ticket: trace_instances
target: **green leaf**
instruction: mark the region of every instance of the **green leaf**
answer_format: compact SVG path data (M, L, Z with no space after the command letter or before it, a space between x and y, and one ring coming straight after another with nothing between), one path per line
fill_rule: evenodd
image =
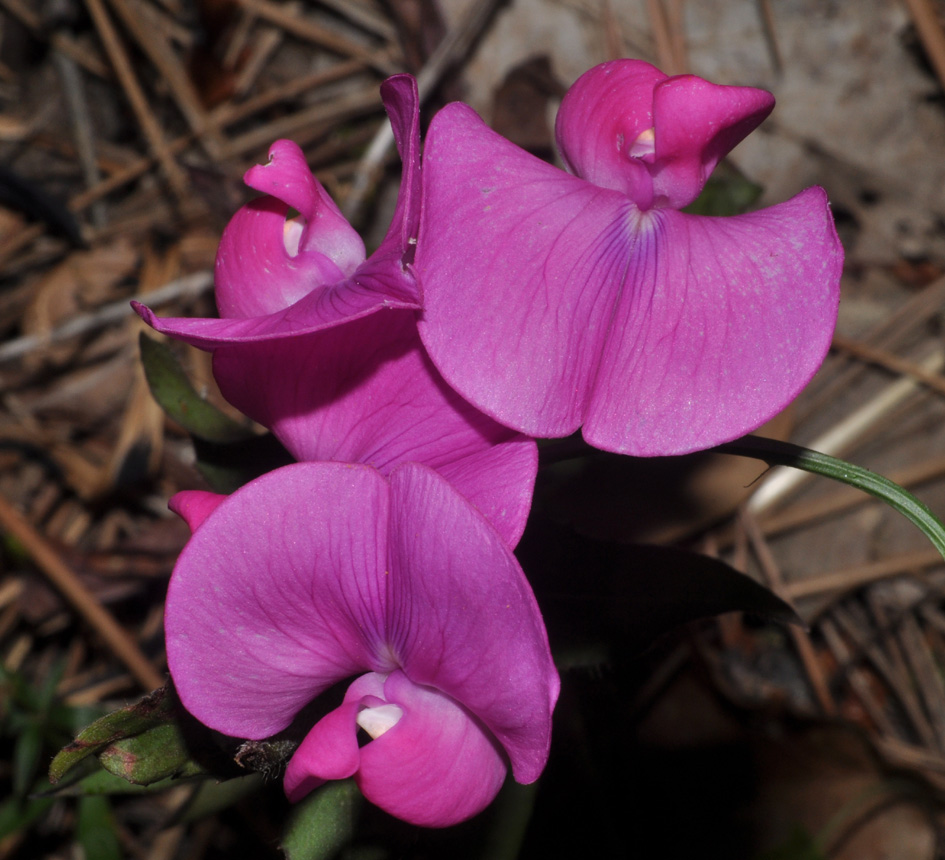
M827 856L818 846L815 839L800 825L796 825L790 836L785 842L761 855L757 860L828 860Z
M109 745L140 734L149 730L175 721L175 698L166 686L153 692L136 703L102 717L80 732L74 741L62 749L54 758L49 770L49 779L54 784L86 757L96 754Z
M197 459L197 467L215 491L229 494L260 475L293 462L293 458L271 433L226 444L213 443L196 437L192 440Z
M251 774L246 776L229 779L221 782L211 779L202 781L181 814L174 819L176 823L186 824L213 815L237 802L243 798L259 790L264 781L261 774Z
M194 388L173 352L164 344L148 337L142 333L139 340L141 358L146 378L153 396L166 413L194 436L216 443L226 443L248 439L254 435L250 429L233 420L201 397Z
M759 199L763 191L762 187L752 182L731 163L723 160L717 167L706 183L699 197L683 211L689 214L712 216L729 216L744 213Z
M43 750L43 725L38 722L33 722L17 739L14 750L13 765L13 777L14 793L20 797L25 796L33 782L38 770Z
M104 796L86 796L79 799L76 832L77 838L86 858L97 860L122 860L121 850L109 801Z
M289 860L327 860L336 856L338 851L352 840L362 799L360 791L351 779L329 783L311 794L292 810L283 832L282 849Z
M0 843L11 834L27 828L45 813L54 802L53 798L32 797L25 799L18 797L9 797L0 804Z
M902 487L874 472L825 454L782 441L755 436L747 436L738 440L718 446L714 451L759 459L771 465L787 466L823 476L856 487L888 504L912 522L925 534L936 549L945 559L945 527L926 505Z
M103 769L97 761L86 759L88 766L95 769L87 773L82 765L72 770L60 783L36 795L44 797L65 797L95 795L136 795L155 794L186 782L212 778L205 776L193 778L168 778L146 785L134 784Z

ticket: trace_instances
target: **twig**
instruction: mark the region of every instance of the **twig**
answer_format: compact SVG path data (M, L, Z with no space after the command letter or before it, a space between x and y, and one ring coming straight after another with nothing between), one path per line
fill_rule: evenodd
M939 80L941 86L945 89L945 33L938 21L934 7L930 0L905 0L905 4L913 20L919 37Z
M881 391L878 395L838 423L829 431L811 443L808 447L833 456L840 456L878 422L899 406L918 389L919 384L914 378L902 378ZM748 509L757 514L772 507L806 480L810 476L804 472L783 467L776 467L771 472L748 502ZM920 368L927 373L937 373L945 364L945 352L938 350L921 363Z
M24 336L0 346L0 363L21 357L35 349L43 347L111 325L131 315L129 305L130 299L123 299L104 306L92 312L71 318L68 322L46 334ZM213 276L211 271L200 271L175 280L158 289L136 296L134 300L156 307L177 299L196 296L210 288L213 283Z
M877 561L823 574L818 574L788 583L785 587L787 596L794 600L810 597L851 590L876 581L910 573L916 573L942 564L942 555L936 550L931 548L894 556Z
M669 9L666 17L669 25L669 33L675 70L677 74L683 74L689 72L688 54L686 45L684 12L685 0L669 0Z
M328 125L377 110L380 106L380 99L377 87L373 85L367 88L349 93L326 104L318 104L282 117L227 141L225 152L226 156L240 155L265 147L278 138L291 136L301 146L315 133L323 133Z
M939 313L945 300L945 278L939 278L911 298L858 339L872 346L889 351L896 350L909 334L921 326L932 316ZM813 381L800 420L820 410L825 403L832 403L838 395L849 389L853 381L864 374L868 368L862 363L853 361L849 356L837 355L828 358L828 365L833 371Z
M60 51L54 51L54 60L61 78L74 131L76 149L87 187L94 187L102 179L95 154L94 136L88 106L82 81L75 61ZM98 201L91 209L91 219L95 227L100 228L105 224L105 212L102 202Z
M266 0L237 0L238 4L260 17L277 25L301 39L314 43L344 56L358 58L385 75L393 74L396 70L383 52L365 47L320 25L305 17L297 16L277 5Z
M372 11L370 7L348 0L318 0L322 5L330 8L359 26L389 42L395 41L397 37L396 29L389 21Z
M773 14L768 0L756 0L756 5L766 46L768 51L774 73L780 77L783 69L782 58L776 35Z
M160 164L178 200L183 201L189 197L189 191L185 174L173 157L134 73L130 60L106 11L102 0L85 0L97 30L121 85L129 101L151 149Z
M46 541L12 505L0 496L0 526L20 542L33 560L73 607L99 634L120 661L124 664L145 690L152 690L164 685L165 679L151 664L130 635L94 597Z
M945 377L937 373L930 373L922 366L912 361L900 357L889 352L854 339L835 334L832 341L832 347L843 352L875 365L882 367L895 373L915 379L938 393L945 394Z
M676 74L680 71L675 67L675 60L672 41L666 11L661 0L647 0L646 6L654 43L654 48L657 60L657 65L668 74Z
M196 90L189 76L184 70L163 33L142 19L136 6L128 0L109 0L110 4L136 41L161 74L186 121L211 157L218 158L223 146L223 139L207 126L207 116Z
M788 630L803 665L812 689L824 713L829 716L836 713L836 704L830 692L829 685L822 669L815 649L807 631L795 625L791 625ZM750 512L744 510L739 513L739 522L744 529L760 565L768 585L778 596L785 598L787 589L777 564L761 532L756 519Z
M285 38L285 31L275 26L258 27L252 48L235 78L233 89L234 96L241 97L246 93L251 90L261 72L270 58L283 42ZM296 11L299 7L298 3L290 3L287 7Z
M851 688L881 733L888 736L897 736L895 728L871 689L869 679L864 671L854 663L854 655L830 619L825 619L819 626L821 634L848 681Z
M838 606L833 611L833 616L858 648L863 652L886 683L898 698L906 714L919 737L925 745L932 748L936 746L935 734L914 693L914 689L907 678L896 672L883 652L876 643L866 636L853 614Z
M463 18L442 39L417 76L417 81L420 103L424 102L436 87L444 73L456 62L464 56L490 19L500 0L481 0L470 4ZM394 142L391 123L384 121L361 160L349 193L341 209L350 222L355 220L376 180L381 165Z
M98 56L92 55L69 34L60 31L52 34L50 42L54 49L68 56L92 74L105 79L110 78L110 71ZM0 4L9 14L17 19L36 35L42 38L47 38L48 29L44 25L42 18L19 0L0 0Z
M917 681L916 685L929 717L929 721L935 734L939 751L945 751L945 691L933 657L924 639L920 628L914 616L908 612L901 620L899 627L899 639Z

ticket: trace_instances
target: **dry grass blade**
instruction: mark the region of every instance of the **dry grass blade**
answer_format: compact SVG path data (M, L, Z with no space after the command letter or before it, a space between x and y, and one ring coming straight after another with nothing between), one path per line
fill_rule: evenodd
M484 0L471 4L465 15L440 42L417 76L417 84L421 105L434 89L447 69L462 58L490 19L498 4L498 0ZM384 122L359 163L351 188L342 206L342 211L351 222L356 220L376 180L379 169L394 142L393 133L390 123Z
M905 0L905 4L914 22L916 29L938 78L941 86L945 87L945 33L940 23L934 6L931 0Z
M37 565L82 617L95 629L112 651L118 660L124 664L145 690L149 691L162 686L165 680L164 676L156 670L131 637L88 591L45 539L4 499L0 496L0 527L18 540Z
M175 160L167 145L162 130L157 122L134 72L131 62L109 17L102 0L85 0L87 6L118 78L154 155L161 165L167 179L178 200L183 201L189 198L189 189L185 174Z
M822 669L815 649L806 630L791 624L789 629L791 638L803 665L812 689L825 715L833 715L837 712L836 704L830 691L828 681ZM769 588L785 600L787 591L779 569L773 555L764 539L756 519L747 511L743 510L739 516L739 521L746 534L763 572Z
M160 29L153 26L142 16L140 7L132 0L109 0L111 5L135 40L161 73L187 122L196 136L205 146L210 157L218 157L223 147L223 140L215 130L207 125L207 116L194 86L171 47L169 42Z
M0 346L0 363L20 357L45 345L59 342L104 327L131 316L130 300L121 299L90 313L73 317L65 324L45 335L29 335L9 342ZM146 302L154 308L168 302L197 295L209 289L213 283L212 272L204 271L182 277L157 289L134 297L135 301Z
M384 54L354 42L334 31L320 25L308 18L295 15L279 6L266 0L236 0L241 6L259 17L279 26L297 37L336 52L342 56L359 59L386 75L394 74L398 70Z
M812 574L786 585L786 592L789 597L796 600L810 597L828 595L855 589L877 581L928 569L942 564L942 558L936 549L926 549L893 556L874 562L821 574Z

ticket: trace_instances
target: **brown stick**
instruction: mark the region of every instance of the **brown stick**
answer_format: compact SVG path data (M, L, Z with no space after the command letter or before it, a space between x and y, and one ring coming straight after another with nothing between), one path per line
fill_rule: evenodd
M837 711L837 707L810 637L805 630L795 625L791 625L788 630L817 700L825 715L834 715ZM779 596L786 600L786 586L778 566L771 551L762 534L756 518L746 510L740 512L739 521L745 531L760 565L768 586Z
M241 6L261 18L273 23L300 38L326 48L344 56L360 59L385 75L392 74L397 71L392 65L384 52L371 49L356 43L322 26L307 18L295 15L279 6L266 0L236 0Z
M923 368L919 364L863 342L835 333L831 347L868 362L885 368L895 373L910 376L938 393L945 394L945 376L935 373L930 373Z
M184 173L171 154L160 127L154 118L144 93L136 78L127 54L101 0L85 0L88 9L120 83L129 101L152 151L161 165L175 195L183 202L188 196L188 184Z
M216 131L207 127L207 113L194 86L164 35L141 17L136 7L125 0L109 0L111 5L142 49L149 57L166 81L177 104L193 132L202 141L210 157L218 157L223 145L222 139Z
M938 21L934 7L930 0L905 0L905 4L913 20L918 34L941 85L945 88L945 33Z
M130 635L94 597L42 536L9 502L0 496L0 527L21 543L36 564L79 614L96 630L116 656L139 682L145 690L153 690L165 684L165 678L151 664Z

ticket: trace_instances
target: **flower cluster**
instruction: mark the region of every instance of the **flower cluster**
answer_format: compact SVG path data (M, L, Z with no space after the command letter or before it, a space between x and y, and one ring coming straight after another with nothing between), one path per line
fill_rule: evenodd
M785 406L814 373L827 349L836 315L842 254L822 189L811 189L778 206L737 217L707 218L680 212L698 196L714 166L770 113L774 99L761 90L714 85L693 76L668 77L646 63L626 60L601 65L580 78L562 102L555 132L567 172L540 161L489 130L469 108L458 103L442 109L429 128L421 167L417 90L410 76L392 77L381 89L404 166L399 197L388 235L371 256L290 141L274 143L268 163L247 172L246 184L265 194L237 212L221 239L216 265L217 319L158 319L144 306L136 309L155 329L212 352L215 376L226 399L273 432L299 462L266 474L227 497L198 491L180 493L171 504L194 530L172 576L166 611L168 662L182 702L197 718L218 731L258 741L285 730L308 704L336 683L350 681L342 702L311 726L288 765L284 790L295 801L328 779L354 777L367 799L408 822L443 827L475 815L493 799L509 768L520 783L536 780L546 763L559 684L537 603L512 551L525 529L537 467L536 437L564 436L580 428L592 446L631 455L668 455L703 449L751 431Z

